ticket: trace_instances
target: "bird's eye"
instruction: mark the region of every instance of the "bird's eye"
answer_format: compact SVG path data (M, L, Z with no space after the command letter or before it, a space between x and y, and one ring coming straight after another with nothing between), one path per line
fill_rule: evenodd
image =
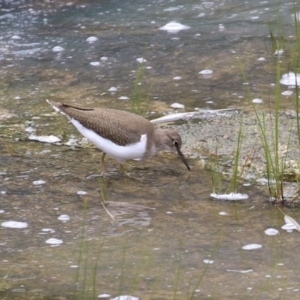
M175 147L179 147L179 143L176 139L175 141L174 139L173 144Z

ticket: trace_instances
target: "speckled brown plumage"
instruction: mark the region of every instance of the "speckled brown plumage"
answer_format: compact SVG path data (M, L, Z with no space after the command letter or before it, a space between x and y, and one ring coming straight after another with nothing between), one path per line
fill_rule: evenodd
M105 108L85 108L77 106L73 106L66 104L61 104L59 107L66 115L79 121L83 126L94 131L98 134L107 139L109 139L118 145L123 146L140 141L141 135L146 134L152 135L154 128L153 124L146 119L140 116L124 111Z

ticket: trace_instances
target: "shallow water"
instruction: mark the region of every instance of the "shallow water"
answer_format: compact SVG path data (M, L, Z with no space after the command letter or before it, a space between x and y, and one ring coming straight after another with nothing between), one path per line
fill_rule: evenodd
M254 186L240 187L240 192L249 194L249 200L233 202L212 200L209 195L212 191L211 174L190 158L192 172L188 171L174 154L163 154L142 162L129 162L125 167L133 178L120 174L116 161L107 158L108 178L100 180L91 176L100 172L100 153L95 149L78 144L79 135L63 117L53 114L45 98L94 106L105 106L129 109L131 103L118 97L132 97L140 57L146 59L141 95L145 98L150 95L149 108L155 116L172 109L168 106L175 101L184 104L187 111L196 108L218 108L247 105L246 92L237 59L239 57L255 97L262 98L269 94L275 81L274 60L268 38L268 20L276 20L277 10L282 14L283 28L292 35L293 3L289 2L277 6L267 1L213 1L184 3L180 1L75 1L61 1L37 3L33 1L9 1L0 4L0 21L1 25L0 52L1 73L0 116L3 120L0 125L0 221L26 222L27 228L9 228L1 226L0 294L3 299L60 299L64 298L91 299L99 294L108 293L114 297L125 293L145 299L222 299L294 299L300 292L299 279L298 232L288 233L280 228L284 223L282 213L268 202L268 195ZM40 136L54 134L64 142L73 141L78 146L54 145L27 140L32 133ZM191 28L176 33L170 33L158 29L174 20ZM115 221L104 211L98 188L109 203L107 209ZM241 247L249 244L261 244L261 249L245 250ZM276 228L280 233L272 237L265 234L267 228ZM298 208L286 212L297 220ZM198 72L208 69L214 71L209 77ZM85 41L93 36L99 39L92 43ZM118 88L115 92L107 91L112 87Z

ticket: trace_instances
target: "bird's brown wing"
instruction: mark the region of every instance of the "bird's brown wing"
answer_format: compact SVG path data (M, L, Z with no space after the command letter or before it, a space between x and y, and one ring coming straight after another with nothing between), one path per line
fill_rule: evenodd
M59 108L71 118L73 118L80 122L83 126L94 131L104 138L108 139L121 146L123 146L140 141L142 135L147 133L152 134L154 127L148 120L140 116L124 111L112 109L100 108L85 108L66 104L62 104Z

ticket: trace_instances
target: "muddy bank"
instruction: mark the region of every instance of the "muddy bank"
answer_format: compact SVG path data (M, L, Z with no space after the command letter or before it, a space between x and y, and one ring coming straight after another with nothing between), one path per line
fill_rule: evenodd
M215 113L203 114L203 118L191 120L177 127L183 137L184 143L183 150L188 157L195 158L195 163L209 168L214 168L214 164L217 156L222 172L230 179L233 169L234 158L237 150L239 131L242 132L240 141L241 145L240 153L239 166L240 175L244 180L254 182L263 182L266 177L266 164L265 149L263 139L262 128L267 138L267 143L273 160L275 156L275 150L276 138L275 134L276 122L276 117L274 112L259 111L257 116L254 111L245 112L237 110L227 112L214 114ZM295 185L291 183L297 181L299 176L299 140L296 113L291 110L284 110L279 113L278 117L279 121L278 140L278 154L280 158L280 164L283 163L284 175L284 179L290 183L289 188ZM291 193L293 193L293 187Z

